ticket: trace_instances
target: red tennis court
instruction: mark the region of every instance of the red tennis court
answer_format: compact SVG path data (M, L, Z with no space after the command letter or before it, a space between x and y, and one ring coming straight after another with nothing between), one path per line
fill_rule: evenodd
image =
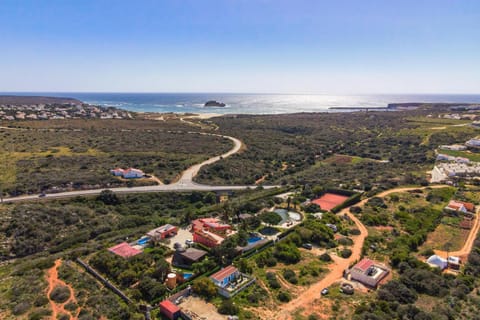
M324 210L330 211L330 210L346 201L349 197L347 196L340 195L331 193L327 193L325 194L319 198L312 200L311 202L320 206L321 209Z

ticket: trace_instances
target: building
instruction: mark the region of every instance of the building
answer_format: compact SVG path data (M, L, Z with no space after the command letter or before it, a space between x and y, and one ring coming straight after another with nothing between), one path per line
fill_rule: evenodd
M433 255L429 257L426 262L432 267L436 268L440 268L442 270L446 269L448 267L448 263L447 260L437 255Z
M204 245L211 248L217 246L222 243L224 239L233 233L230 225L221 223L218 219L214 218L200 218L202 219L197 219L192 222L193 241Z
M376 288L382 279L383 279L390 273L390 269L367 258L364 258L358 263L349 270L347 272L347 278L350 278L350 280L358 281L368 287L372 288Z
M440 163L435 165L431 173L431 182L434 183L450 181L454 179L465 178L474 178L480 176L480 163L471 162L467 164L465 163Z
M131 245L125 242L123 242L119 244L108 249L108 251L109 251L124 258L128 258L139 254L143 252L142 251L132 247Z
M457 144L452 144L454 145L443 145L439 146L439 149L445 150L460 151L466 150L467 148L466 146Z
M447 258L448 266L448 267L455 270L459 270L461 262L459 257L454 256L450 256Z
M179 307L169 300L165 300L161 302L160 301L159 306L161 314L168 318L168 319L173 320L178 319L181 315L181 310Z
M127 179L134 178L141 178L145 176L145 173L141 170L133 168L124 169L120 168L117 168L110 170L110 173L115 176L120 176Z
M179 247L175 252L172 259L172 265L176 267L190 269L194 263L199 262L203 260L207 254L207 251L201 250L194 248L187 248Z
M461 213L466 214L475 212L475 207L473 203L451 200L448 204L443 210L449 213L453 212L454 213Z
M208 247L211 248L215 247L219 245L223 242L225 238L221 236L211 232L207 231L194 231L193 236L193 240L194 242L199 243Z
M480 147L480 139L476 138L468 140L466 143L465 143L467 147Z
M178 230L178 228L172 225L168 224L166 224L150 231L146 234L151 240L157 242L162 240L168 237L171 237L177 234Z
M255 282L255 279L245 274L239 272L237 268L231 265L224 268L210 276L210 278L217 287L219 294L224 297L228 298L232 297L249 286L250 285Z
M224 268L214 274L210 276L211 280L213 281L215 285L222 288L228 285L237 278L240 274L239 270L235 267L231 265L229 266Z
M145 175L143 171L138 169L132 168L128 168L130 169L125 170L123 176L125 179L140 178L144 177Z
M199 231L206 230L217 233L225 233L228 231L226 230L231 230L231 226L230 225L221 223L219 219L215 218L201 218L193 221L192 224L193 231Z

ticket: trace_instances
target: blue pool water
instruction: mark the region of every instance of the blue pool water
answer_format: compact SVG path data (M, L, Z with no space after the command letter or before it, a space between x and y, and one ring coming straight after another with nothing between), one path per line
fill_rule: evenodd
M139 245L143 245L147 243L150 239L146 237L147 238L142 238L137 241L138 246Z
M248 244L252 244L261 240L263 239L260 237L252 237L247 240Z
M184 273L183 276L185 280L187 280L193 276L193 274L191 273Z

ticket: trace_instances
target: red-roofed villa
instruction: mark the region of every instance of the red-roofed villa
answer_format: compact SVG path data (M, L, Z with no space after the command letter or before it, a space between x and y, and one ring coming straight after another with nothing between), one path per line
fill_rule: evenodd
M347 272L347 278L357 281L363 284L368 287L376 288L382 279L386 277L389 273L390 269L367 258L364 258L349 270Z
M219 219L213 218L200 218L202 219L197 219L192 222L193 241L204 245L211 248L217 246L222 243L231 231L231 225L221 223Z
M132 246L125 242L123 242L119 244L108 249L108 251L109 251L124 258L128 258L139 254L143 252L142 251L132 247Z
M460 212L465 214L468 213L474 213L475 211L475 207L473 203L451 200L448 205L443 209L447 211L459 213Z

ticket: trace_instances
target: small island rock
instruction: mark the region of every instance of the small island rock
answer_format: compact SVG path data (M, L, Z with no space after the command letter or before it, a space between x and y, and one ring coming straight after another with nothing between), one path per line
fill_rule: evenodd
M209 100L211 101L207 101L204 105L206 107L224 107L227 105L224 103L213 100Z

